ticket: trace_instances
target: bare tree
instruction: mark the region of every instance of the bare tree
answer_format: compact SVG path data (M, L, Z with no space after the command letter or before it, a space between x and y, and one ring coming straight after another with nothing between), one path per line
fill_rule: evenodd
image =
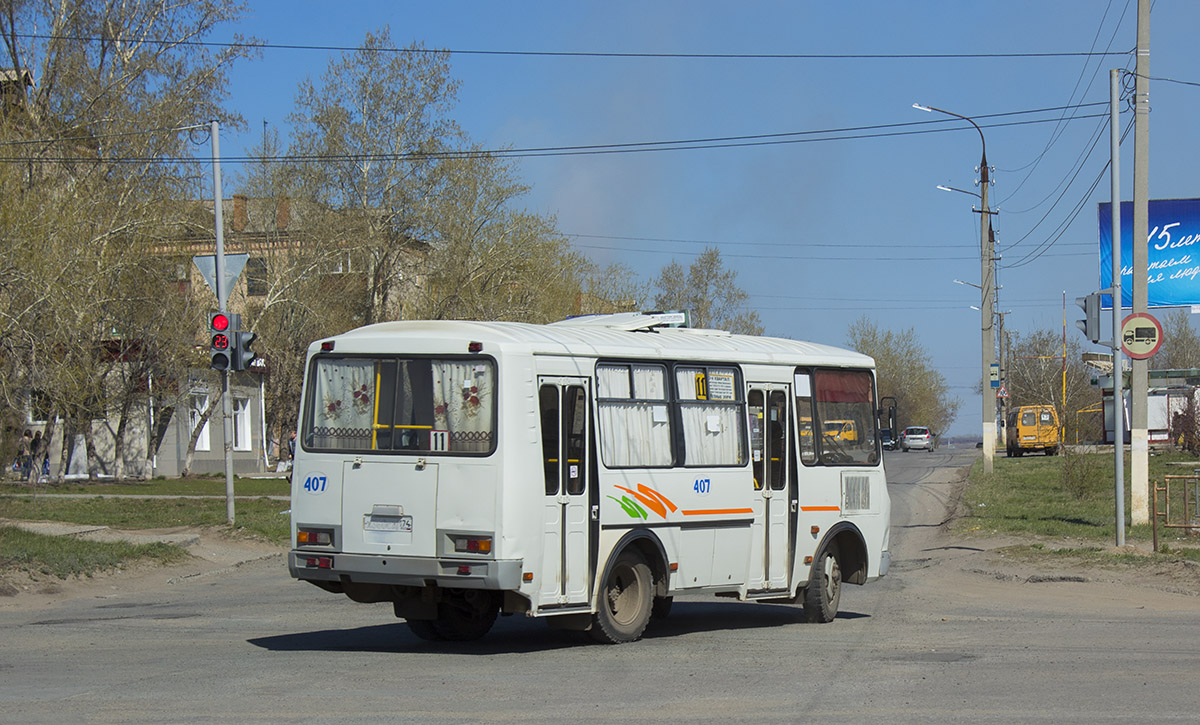
M898 426L902 428L912 425L928 426L936 433L944 433L955 420L961 401L951 397L944 377L933 368L925 347L920 342L913 328L899 332L883 330L864 316L851 325L847 332L847 346L875 359L877 371L877 385L879 397L896 397Z
M739 334L762 335L763 328L757 311L745 308L749 295L737 285L737 272L725 268L717 248L709 246L686 270L675 261L663 267L655 283L655 305L660 309L685 309L690 311L692 326L723 329Z

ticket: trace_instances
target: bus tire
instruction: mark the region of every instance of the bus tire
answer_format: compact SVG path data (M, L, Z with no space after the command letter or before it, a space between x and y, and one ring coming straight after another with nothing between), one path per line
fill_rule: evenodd
M804 602L803 606L806 620L811 623L827 623L833 621L837 614L842 585L842 580L837 547L831 543L814 562L809 582L805 590Z
M630 547L623 550L610 565L605 576L589 634L597 642L611 644L631 642L640 639L650 619L653 608L654 583L650 568L642 554L634 548Z
M443 639L438 633L434 625L432 620L406 620L406 623L413 634L420 639L428 641L440 641Z
M452 641L471 641L479 639L488 633L496 620L499 610L499 604L493 592L484 590L460 590L456 592L448 592L443 600L438 606L438 618L432 621L433 628L441 639Z

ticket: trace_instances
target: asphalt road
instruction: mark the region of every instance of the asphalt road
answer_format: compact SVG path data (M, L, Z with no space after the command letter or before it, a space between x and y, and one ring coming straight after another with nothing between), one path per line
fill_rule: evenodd
M970 462L978 451L887 454L893 506L893 571L878 583L845 589L840 617L828 625L804 624L800 609L697 597L678 599L670 617L637 643L604 647L525 618L503 618L485 640L467 645L423 642L414 638L385 605L360 605L289 579L281 556L128 593L117 587L38 608L0 606L0 722L466 722L759 721L869 723L1194 722L1200 719L1200 601L1193 597L1099 582L1029 581L1000 575L985 543L956 541L941 531L957 468Z

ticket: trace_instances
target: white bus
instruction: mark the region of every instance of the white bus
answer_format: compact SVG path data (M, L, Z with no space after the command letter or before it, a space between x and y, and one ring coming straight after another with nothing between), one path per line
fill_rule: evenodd
M842 583L866 584L888 572L890 505L876 427L878 416L872 359L857 353L812 343L664 326L656 316L631 314L579 318L549 325L493 322L410 321L375 324L315 343L309 349L292 482L290 574L358 602L389 602L419 638L468 641L485 635L500 613L545 618L551 626L588 631L597 641L618 643L638 640L651 619L667 616L674 595L704 593L746 600L802 604L808 621L829 622L837 614ZM856 436L826 436L823 421L853 421Z

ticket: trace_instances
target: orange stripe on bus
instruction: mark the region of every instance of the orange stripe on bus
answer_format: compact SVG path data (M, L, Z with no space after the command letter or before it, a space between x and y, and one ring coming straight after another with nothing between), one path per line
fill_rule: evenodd
M685 516L702 515L735 514L749 514L754 512L751 508L740 508L738 509L719 509L697 510L684 510L680 512Z
M840 507L836 506L802 506L800 510L807 512L814 512L821 511L836 512L840 511Z

